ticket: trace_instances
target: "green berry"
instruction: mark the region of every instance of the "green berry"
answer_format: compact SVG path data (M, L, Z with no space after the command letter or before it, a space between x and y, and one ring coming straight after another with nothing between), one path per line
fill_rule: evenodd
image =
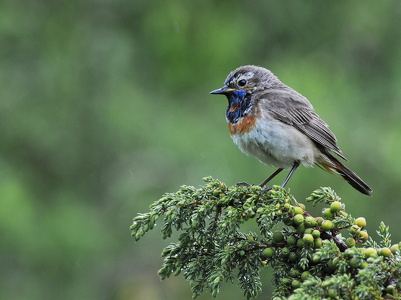
M358 234L360 234L358 233L362 230L361 229L359 226L354 224L354 225L351 226L349 230L350 234L354 236Z
M266 248L262 251L261 256L264 259L271 258L274 254L275 252L273 248Z
M290 252L288 259L289 261L294 262L298 260L298 257L296 253L294 252Z
M346 242L347 247L351 248L352 246L353 248L356 244L356 243L354 239L355 238L349 237L351 238L347 238L345 244Z
M328 261L327 265L329 269L333 271L337 269L337 266L339 262L339 257L338 259L337 257L333 259Z
M400 251L399 245L397 244L393 244L395 245L392 245L390 249L393 254L394 254L398 251Z
M396 296L397 292L395 287L391 285L389 285L388 287L387 285L386 292L386 293L391 295Z
M312 258L312 260L315 264L316 263L320 262L321 256L318 254L314 254Z
M294 207L294 215L301 214L303 215L304 211L301 207L295 206Z
M286 257L289 256L290 252L289 248L285 247L281 249L281 255L282 257Z
M298 247L300 248L304 247L305 243L306 242L302 239L298 239L297 244Z
M308 271L304 271L301 275L301 280L304 281L309 277L312 276L310 272Z
M299 225L304 223L304 216L301 214L296 214L293 218L293 220L295 224L295 225Z
M245 251L241 250L240 252L239 250L239 255L242 256L246 255L245 254Z
M301 223L303 224L299 224L297 227L297 233L301 235L305 232L305 224Z
M368 257L376 257L377 255L378 254L376 249L371 247L367 248L366 248L365 252L365 256Z
M304 232L304 234L312 234L313 230L313 228L306 228Z
M282 278L281 280L281 284L286 285L290 285L292 280L289 278Z
M320 236L320 231L318 230L313 230L311 233L314 238L319 238Z
M291 269L289 273L290 276L294 278L296 278L300 276L300 272L296 269Z
M367 232L365 231L360 231L359 234L359 238L362 242L366 242L368 240L369 236Z
M274 232L272 237L274 241L278 243L284 241L284 236L282 232L280 231L276 231Z
M344 256L346 257L350 257L354 255L355 254L355 250L351 248L349 248L344 251Z
M297 238L295 236L291 236L287 238L287 244L290 245L295 245L297 242Z
M321 248L323 246L323 242L321 238L315 238L314 243L314 247L317 248Z
M313 217L309 216L305 218L305 226L308 227L313 227L317 225L316 219Z
M305 244L308 245L315 243L314 242L314 236L313 238L312 234L304 234L303 239Z
M324 220L321 225L321 228L326 231L331 230L333 228L333 224L332 221L328 220Z
M330 210L334 213L340 211L342 209L342 205L341 202L337 201L333 201L335 202L332 202L330 206Z
M330 220L333 219L334 215L332 211L331 212L330 208L326 208L325 210L324 208L323 215L325 218Z
M353 268L358 268L360 266L361 262L361 260L359 258L355 257L354 257L349 261L349 265Z
M244 242L240 242L237 247L240 249L245 246L245 243Z
M365 228L367 224L366 221L367 220L363 217L360 217L355 220L355 224L362 228Z
M389 248L385 247L386 248L382 248L379 253L382 256L386 257L390 257L392 254L391 250Z
M318 225L320 226L324 220L322 217L317 217L316 220Z
M294 289L299 288L301 286L301 282L298 280L293 280L291 284Z
M338 295L337 291L333 289L329 289L327 293L328 296L332 299L338 299Z

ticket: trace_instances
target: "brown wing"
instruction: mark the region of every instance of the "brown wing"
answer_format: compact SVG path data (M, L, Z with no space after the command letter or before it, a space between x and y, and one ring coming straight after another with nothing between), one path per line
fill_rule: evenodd
M333 152L343 159L347 160L342 153L340 149L337 145L337 141L335 136L329 128L329 127L313 110L312 106L307 99L296 92L288 88L288 90L284 90L265 93L261 98L262 105L267 108L270 113L279 120L295 127L309 137L317 144Z

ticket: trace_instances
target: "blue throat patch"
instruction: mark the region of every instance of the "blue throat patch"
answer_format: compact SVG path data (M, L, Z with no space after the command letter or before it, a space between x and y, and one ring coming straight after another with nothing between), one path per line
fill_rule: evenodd
M250 95L247 96L247 92L243 90L236 90L226 95L228 99L229 104L226 111L226 117L229 122L233 124L237 123L239 119L243 118L249 110L251 106L250 97L249 98Z

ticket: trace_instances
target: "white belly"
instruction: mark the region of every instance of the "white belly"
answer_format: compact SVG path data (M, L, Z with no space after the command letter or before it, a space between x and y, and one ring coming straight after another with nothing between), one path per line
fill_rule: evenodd
M233 140L243 152L256 158L265 164L281 168L290 169L296 160L308 167L315 163L315 159L320 153L311 139L295 128L279 121L273 120L267 121L259 118L252 130L241 134L235 134L231 136Z

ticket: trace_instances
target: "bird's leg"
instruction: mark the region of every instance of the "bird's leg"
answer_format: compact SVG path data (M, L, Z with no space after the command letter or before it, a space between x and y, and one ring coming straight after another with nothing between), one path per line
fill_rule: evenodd
M271 175L267 178L261 183L257 186L262 187L264 186L272 179L284 169L282 168L280 168L277 170ZM237 184L237 185L250 186L252 185L245 182L240 182L238 183Z
M293 166L283 183L282 183L281 187L284 188L287 183L288 182L292 175L298 167L300 163L299 161L295 161ZM279 168L281 169L276 170L273 174L261 183L260 186L262 187L266 184L279 173L283 170L283 168ZM263 194L268 191L271 190L271 187L267 187L263 189L260 194Z
M300 164L300 162L299 161L295 161L293 166L286 178L282 184L281 186L283 189L293 174Z
M284 168L280 168L278 169L272 174L261 183L258 185L261 187L265 186L268 182L281 172L283 169Z
M284 168L280 168L278 169L272 174L261 183L258 185L261 187L265 186L268 182L281 172L283 169ZM263 189L262 190L260 194L261 194L261 195L266 192L270 190L271 188L272 187L267 187Z

